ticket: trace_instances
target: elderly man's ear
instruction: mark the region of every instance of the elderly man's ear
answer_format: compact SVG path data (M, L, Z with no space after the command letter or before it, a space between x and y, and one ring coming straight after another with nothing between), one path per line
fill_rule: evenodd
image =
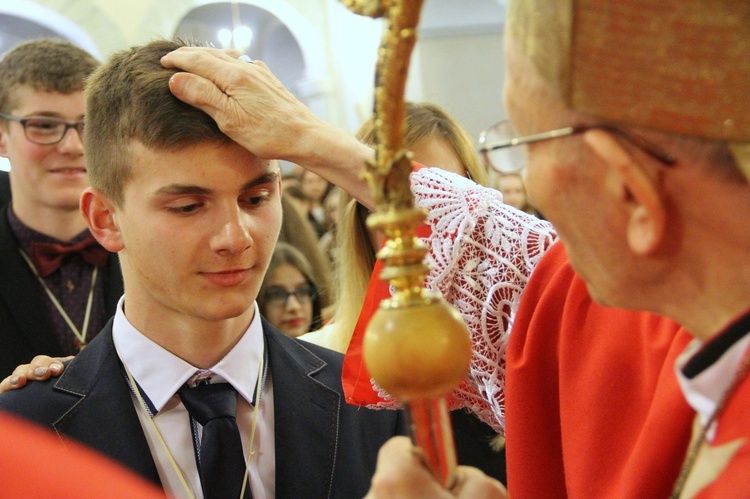
M584 140L600 158L614 171L619 182L618 189L620 201L628 213L627 240L631 251L639 255L647 255L655 253L664 241L666 226L666 208L662 198L658 181L658 175L649 174L650 165L641 164L628 150L609 133L595 129L584 133Z

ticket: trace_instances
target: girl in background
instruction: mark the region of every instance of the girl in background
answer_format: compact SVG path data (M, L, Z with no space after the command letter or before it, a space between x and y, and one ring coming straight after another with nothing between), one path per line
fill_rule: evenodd
M495 181L495 187L503 194L503 202L508 205L532 215L539 216L537 211L530 201L527 194L523 178L520 173L506 173L502 174L497 174Z
M257 299L258 305L261 313L265 319L287 336L297 337L321 326L321 308L318 296L318 289L309 263L302 253L292 246L279 241L276 246Z
M333 187L329 182L320 176L310 171L303 170L300 177L301 181L300 186L305 199L305 203L304 207L306 215L316 232L318 238L322 237L328 229L324 203L327 195Z

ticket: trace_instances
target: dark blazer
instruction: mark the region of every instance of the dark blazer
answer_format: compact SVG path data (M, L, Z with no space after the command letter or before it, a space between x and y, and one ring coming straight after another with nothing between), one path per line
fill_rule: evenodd
M12 232L7 217L7 205L0 210L0 379L12 373L13 369L20 364L27 363L36 355L43 354L59 357L63 353L59 346L36 278L20 254L19 245ZM107 266L105 290L105 304L107 315L114 316L117 302L123 293L123 283L117 255L111 253Z
M346 404L340 380L343 355L338 353L285 336L263 320L273 386L275 420L276 496L280 498L363 497L367 492L375 466L378 449L389 437L406 432L404 419L400 411L371 411ZM32 383L24 389L0 395L0 409L4 409L51 427L60 434L72 437L106 454L159 485L159 477L135 409L112 339L112 321L67 367L59 379Z
M5 171L0 171L0 206L3 206L10 201L11 197L10 184L9 177L9 173Z

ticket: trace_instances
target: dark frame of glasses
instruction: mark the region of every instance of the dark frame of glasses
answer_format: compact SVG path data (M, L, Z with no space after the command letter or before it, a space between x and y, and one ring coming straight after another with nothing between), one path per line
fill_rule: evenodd
M520 137L516 137L503 141L481 146L479 151L484 155L486 163L494 169L503 172L494 165L490 160L487 153L495 150L508 148L520 145L527 145L533 143L546 141L558 138L581 134L593 129L600 129L618 136L628 141L652 157L666 166L673 166L677 160L674 156L641 136L626 131L616 125L615 124L578 125ZM484 144L486 132L490 129L509 122L504 120L483 131L480 137L480 143Z
M53 145L62 141L69 129L74 128L78 133L80 138L83 139L85 121L81 120L74 122L68 122L59 118L44 116L35 116L23 118L4 113L0 113L0 117L9 120L20 123L23 129L26 139L33 143L40 145ZM51 122L59 124L65 127L59 138L53 141L43 142L30 138L28 133L27 126L28 123L37 120Z
M265 290L263 298L266 304L270 305L272 304L279 307L285 307L290 297L294 296L297 301L301 304L309 303L313 303L317 297L317 291L313 285L306 285L306 286L298 288L292 291L289 291L283 288L273 286ZM300 298L304 296L305 298Z

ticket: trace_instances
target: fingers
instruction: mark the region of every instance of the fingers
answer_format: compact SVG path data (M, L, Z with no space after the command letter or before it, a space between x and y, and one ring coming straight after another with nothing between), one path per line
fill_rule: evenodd
M186 73L176 73L170 81L170 89L177 98L203 110L216 119L219 112L227 113L236 104L231 101L236 97L228 89L250 85L253 79L243 77L266 66L260 62L252 64L238 60L241 53L233 49L215 49L203 47L183 47L164 56L161 60L163 67L182 69Z
M204 74L202 73L215 68L219 61L235 61L243 54L239 51L234 49L220 49L205 47L182 47L162 57L161 61L163 66L167 68L179 68L194 73ZM204 73L207 76L211 73Z
M190 73L176 73L171 78L169 82L170 91L179 99L186 103L197 107L216 119L216 114L228 105L229 97L223 92L211 81L196 74Z
M7 377L0 383L0 394L4 393L11 390L23 387L26 383L26 378L18 376L14 374Z
M251 64L238 59L243 53L233 49L218 49L202 47L182 47L162 57L161 62L165 68L176 68L216 82L220 87L222 82L216 76L220 75L228 63L252 71L253 67L267 69L266 65L260 61L255 61Z
M460 498L475 499L503 499L507 498L507 491L503 485L498 481L486 475L478 469L466 466L459 466L456 472L457 481L449 492Z
M60 375L64 369L63 362L73 359L73 356L62 358L53 358L45 355L41 355L35 357L30 364L19 366L14 371L14 375L24 376L30 380L35 380L37 381L49 379L51 377L55 377Z
M286 88L261 61L250 64L236 59L236 53L223 50L204 48L181 48L164 56L161 61L164 66L184 70L173 75L170 80L170 90L178 99L207 113L217 124L224 134L259 158L286 160L310 169L339 185L367 204L372 206L369 186L358 176L365 162L372 157L372 151L345 132L321 120Z
M415 448L407 437L394 437L384 444L379 452L376 470L367 499L373 499L399 497L399 498L450 497L449 493L443 489L426 468L420 452Z
M180 100L202 110L212 117L225 134L257 156L266 159L290 159L296 155L305 155L306 150L299 151L300 145L306 143L300 139L300 134L310 130L319 121L312 111L294 97L261 61L257 61L252 64L237 60L233 53L223 50L203 48L181 48L164 56L161 64L185 70L173 75L169 83L171 92Z
M443 489L427 468L421 450L413 446L408 437L393 437L379 451L376 471L372 481L371 488L365 499L374 499L398 497L403 498L421 498L425 497L436 498L458 497L468 499L507 499L507 492L501 483L475 468L463 466L458 467L456 471L456 482L450 491Z
M23 364L15 368L12 375L5 378L0 384L0 393L15 389L21 388L27 384L27 381L41 381L58 376L63 372L64 368L63 362L72 359L72 356L64 358L54 358L43 355L35 357L29 364Z
M242 107L248 105L247 93L253 94L252 89L257 79L251 73L268 70L262 63L252 64L237 60L238 51L191 47L183 47L162 57L162 64L166 67L178 68L186 71L174 74L169 83L171 92L179 99L202 110L211 116L225 133L238 142L242 141L242 136L235 136L235 132L253 124Z

